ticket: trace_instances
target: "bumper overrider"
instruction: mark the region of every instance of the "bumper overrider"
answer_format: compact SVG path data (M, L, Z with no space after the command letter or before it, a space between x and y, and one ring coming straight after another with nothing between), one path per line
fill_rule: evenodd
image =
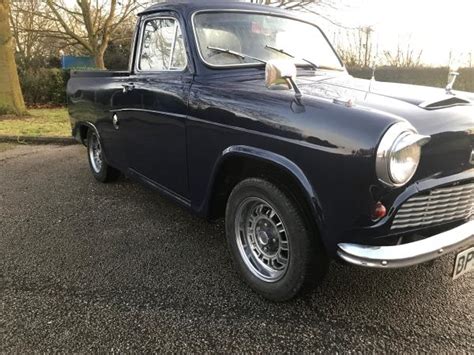
M342 243L338 244L338 254L343 260L356 265L375 268L399 268L419 264L436 258L455 250L474 245L474 219L450 230L428 237L424 239L409 243L391 246L372 246L348 243Z

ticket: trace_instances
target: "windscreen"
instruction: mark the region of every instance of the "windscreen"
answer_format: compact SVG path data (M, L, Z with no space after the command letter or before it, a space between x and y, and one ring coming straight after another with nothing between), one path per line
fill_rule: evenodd
M296 65L308 65L309 61L320 67L339 69L343 68L336 54L319 28L308 23L288 18L262 14L239 12L207 12L195 14L194 25L199 48L204 61L208 64L216 66L228 66L256 64L260 63L256 58L266 61L273 59L293 59ZM222 49L247 55L245 59L234 54L226 53ZM282 50L288 54L282 54Z

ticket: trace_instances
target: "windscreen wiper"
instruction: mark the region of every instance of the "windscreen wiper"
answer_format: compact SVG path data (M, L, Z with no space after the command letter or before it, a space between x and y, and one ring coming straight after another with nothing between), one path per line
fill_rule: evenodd
M251 59L265 64L268 62L267 61L248 55L238 52L228 49L221 48L217 47L209 46L207 48L214 51L222 53L225 53L233 55L242 59Z
M296 58L295 56L290 53L285 51L285 50L274 47L267 45L265 45L265 49L269 49L285 55L292 58ZM313 62L304 58L300 58L300 59L309 64L315 70L319 69L319 66Z

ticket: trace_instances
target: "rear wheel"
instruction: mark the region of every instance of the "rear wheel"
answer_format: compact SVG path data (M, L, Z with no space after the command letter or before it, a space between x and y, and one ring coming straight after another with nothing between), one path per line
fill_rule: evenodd
M93 130L89 128L87 136L87 143L88 159L90 168L93 175L98 181L103 182L107 182L116 180L120 175L120 171L108 165L103 158L103 153L101 143L97 133Z
M326 256L305 220L303 213L294 201L275 185L265 180L255 178L251 178L243 181L234 188L229 197L226 210L226 232L229 246L235 262L245 281L256 291L268 299L276 301L284 301L293 297L306 286L313 285L322 279L326 272L328 263Z

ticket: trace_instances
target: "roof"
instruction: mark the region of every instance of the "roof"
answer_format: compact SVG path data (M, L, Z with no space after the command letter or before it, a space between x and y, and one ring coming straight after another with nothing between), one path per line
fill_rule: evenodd
M151 6L140 13L140 15L166 10L181 12L193 12L202 10L223 9L253 10L284 14L290 12L278 8L241 1L205 0L198 1L186 0L168 0Z

